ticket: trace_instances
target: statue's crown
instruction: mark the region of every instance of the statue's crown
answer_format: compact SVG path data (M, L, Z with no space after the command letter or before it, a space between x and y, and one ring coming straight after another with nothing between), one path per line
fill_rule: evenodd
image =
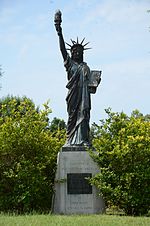
M85 39L84 37L83 39L80 44L77 36L77 41L75 41L71 39L72 45L66 42L66 43L70 48L66 50L68 50L72 51L72 49L80 46L80 47L84 50L82 51L87 50L92 48L86 48L84 47L90 43L88 42L84 44L83 43Z

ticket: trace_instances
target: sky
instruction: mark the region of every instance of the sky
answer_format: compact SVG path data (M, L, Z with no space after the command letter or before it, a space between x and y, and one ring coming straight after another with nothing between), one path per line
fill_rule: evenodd
M145 115L150 113L149 107L150 87L150 14L146 12L150 7L150 0L91 0L93 1L84 0L0 0L0 64L4 73L0 81L1 86L0 93L0 98L10 95L31 98L35 104L41 108L46 101L51 100L49 105L52 110L50 121L55 117L63 119L67 121L66 99L67 91L66 87L67 79L66 72L63 64L63 60L59 49L58 38L54 25L54 15L56 10L60 9L62 13L62 25L64 38L66 42L70 43L70 39L76 40L77 36L81 41L85 36L85 41L90 42L88 46L93 48L84 52L84 60L92 70L102 70L102 80L97 90L96 94L92 94L91 124L107 117L104 110L111 106L113 112L119 112L124 111L129 116L133 110L137 109Z

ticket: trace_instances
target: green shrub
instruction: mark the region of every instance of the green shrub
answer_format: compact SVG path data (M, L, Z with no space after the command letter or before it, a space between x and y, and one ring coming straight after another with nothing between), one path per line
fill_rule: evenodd
M108 114L108 118L106 120L102 120L100 125L94 125L93 127L94 135L93 144L98 154L92 156L100 166L101 172L92 179L92 183L96 185L100 190L103 196L108 207L112 206L116 206L119 208L124 210L126 214L131 215L137 215L146 214L150 208L150 138L150 122L148 116L144 117L142 114L135 110L130 117L123 113L114 113L109 109L107 109L106 112Z
M1 105L0 112L1 116L0 121L0 175L1 182L0 187L0 211L7 211L28 212L33 210L40 211L50 211L53 192L54 179L56 167L56 162L57 154L64 142L65 135L63 130L59 131L53 137L49 129L48 115L51 111L46 103L43 111L36 108L31 100L27 98L20 98L12 97L0 101Z

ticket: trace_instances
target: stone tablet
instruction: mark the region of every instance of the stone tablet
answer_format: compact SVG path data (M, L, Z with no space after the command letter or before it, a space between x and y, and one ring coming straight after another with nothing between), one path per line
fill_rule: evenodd
M101 80L101 75L102 71L92 70L90 74L88 86L89 86L90 93L94 93L92 94L96 93L96 90Z
M92 176L92 174L90 173L69 173L71 174L67 174L67 193L70 194L92 194L92 187L89 183L87 179L87 178L91 178Z

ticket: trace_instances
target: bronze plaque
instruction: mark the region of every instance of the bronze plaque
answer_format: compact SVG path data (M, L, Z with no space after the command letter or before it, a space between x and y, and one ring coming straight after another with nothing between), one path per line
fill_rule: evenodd
M67 193L70 194L92 194L92 186L91 186L86 178L91 178L92 176L92 174L90 173L69 173L71 174L67 174Z

